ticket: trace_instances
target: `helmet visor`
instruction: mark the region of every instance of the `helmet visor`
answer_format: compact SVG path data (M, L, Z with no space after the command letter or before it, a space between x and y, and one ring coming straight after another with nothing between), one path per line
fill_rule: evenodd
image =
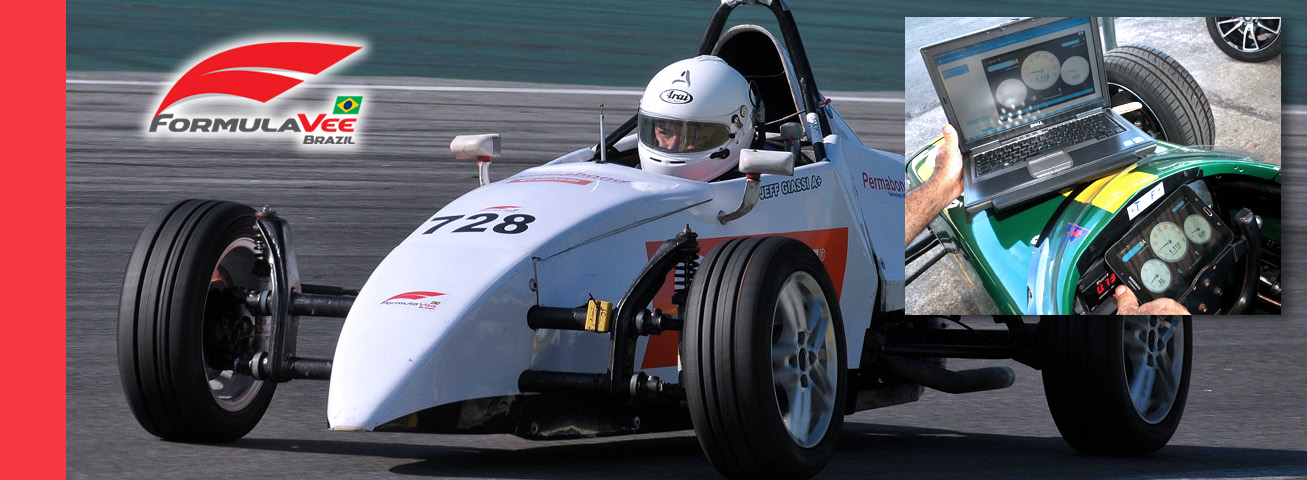
M717 148L727 143L731 135L729 127L725 124L705 122L659 118L640 113L638 117L639 138L642 143L657 151L668 153L686 153L699 152Z

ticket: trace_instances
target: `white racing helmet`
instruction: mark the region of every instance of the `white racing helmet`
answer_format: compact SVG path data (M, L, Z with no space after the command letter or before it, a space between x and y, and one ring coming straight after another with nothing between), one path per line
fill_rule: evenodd
M701 181L708 181L720 176L738 165L739 152L753 142L756 105L747 80L719 57L705 55L675 62L658 72L648 85L641 99L638 117L639 156L643 170Z

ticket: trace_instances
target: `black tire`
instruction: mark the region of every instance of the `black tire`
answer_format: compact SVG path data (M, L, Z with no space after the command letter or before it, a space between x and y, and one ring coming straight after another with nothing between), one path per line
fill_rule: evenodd
M796 240L778 237L754 238L729 240L710 251L689 288L684 338L681 343L685 389L693 424L702 449L720 474L734 478L807 478L822 470L832 455L842 427L847 383L844 335L837 297L828 274L811 248ZM825 334L820 337L801 333L815 323ZM776 314L781 305L796 307L791 315ZM774 369L784 375L778 382Z
M1080 452L1092 455L1139 456L1151 453L1165 446L1176 430L1184 411L1189 386L1192 354L1191 317L1112 316L1091 318L1047 317L1041 320L1049 340L1043 374L1048 405L1057 426L1066 442Z
M168 440L200 442L235 441L257 425L271 400L277 383L260 381L231 370L236 357L252 354L256 318L225 288L234 286L257 290L267 285L267 264L260 265L259 238L252 208L231 202L187 200L164 207L148 222L130 258L120 302L118 341L120 375L127 400L137 420L149 433Z
M1282 46L1281 33L1281 17L1208 17L1205 22L1210 36L1220 50L1230 57L1243 62L1263 62L1280 55Z
M1106 53L1104 58L1110 101L1113 107L1135 101L1143 103L1143 109L1122 115L1127 119L1158 140L1184 145L1213 145L1215 141L1215 124L1209 101L1197 82L1182 65L1164 53L1151 47L1130 45L1116 48Z

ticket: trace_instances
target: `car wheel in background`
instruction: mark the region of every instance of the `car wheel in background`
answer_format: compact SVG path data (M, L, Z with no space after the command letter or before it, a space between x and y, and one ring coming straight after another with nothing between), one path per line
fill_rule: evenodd
M1281 53L1281 17L1208 17L1206 21L1207 29L1212 39L1225 54L1237 60L1247 62L1260 62L1272 59Z

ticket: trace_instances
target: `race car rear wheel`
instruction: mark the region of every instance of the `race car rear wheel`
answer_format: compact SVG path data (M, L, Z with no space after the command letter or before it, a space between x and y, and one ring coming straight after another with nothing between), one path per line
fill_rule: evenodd
M817 474L831 458L842 424L846 391L846 359L843 328L838 302L829 276L813 251L798 240L776 237L734 239L718 246L706 256L689 289L684 336L681 344L685 386L691 416L701 447L718 471L728 477L803 478Z
M187 200L165 207L148 223L138 241L129 262L120 303L118 342L120 374L127 400L139 423L150 433L169 440L208 442L232 441L245 435L258 423L271 400L276 382L258 380L233 368L237 360L252 356L259 329L257 318L245 307L241 292L266 289L271 278L251 207L229 202Z
M1192 353L1191 319L1187 316L1113 316L1092 318L1046 317L1041 320L1049 336L1043 376L1048 404L1056 424L1064 439L1079 452L1095 455L1141 456L1159 450L1170 440L1183 414L1189 385Z

